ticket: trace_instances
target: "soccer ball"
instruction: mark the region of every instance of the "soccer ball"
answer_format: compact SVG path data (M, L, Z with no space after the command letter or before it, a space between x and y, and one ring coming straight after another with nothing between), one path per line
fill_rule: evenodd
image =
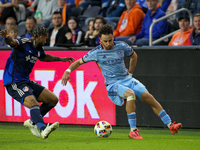
M95 125L94 130L95 134L99 137L109 137L111 135L112 131L112 126L106 121L100 121Z

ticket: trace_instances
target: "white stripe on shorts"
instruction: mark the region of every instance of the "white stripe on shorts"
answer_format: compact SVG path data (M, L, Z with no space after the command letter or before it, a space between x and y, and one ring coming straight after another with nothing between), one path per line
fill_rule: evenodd
M14 91L15 89L21 97L25 94L21 89L18 89L16 83L12 83L11 85Z

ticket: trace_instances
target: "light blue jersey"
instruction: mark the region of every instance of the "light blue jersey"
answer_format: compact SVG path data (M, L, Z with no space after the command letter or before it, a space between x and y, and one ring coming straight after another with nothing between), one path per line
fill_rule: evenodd
M121 106L124 104L124 100L125 98L124 94L128 89L132 89L135 93L137 99L142 100L141 97L142 93L147 92L148 92L145 86L140 82L134 78L131 78L128 73L128 71L125 66L124 60L124 56L130 56L134 54L134 50L128 45L124 42L119 41L115 41L114 43L114 47L110 50L106 50L100 45L93 49L89 52L82 58L84 62L95 61L98 63L105 79L106 89L107 87L108 96L112 102L119 106Z
M125 66L124 60L124 56L131 56L134 52L134 51L129 45L124 42L120 41L115 41L114 43L114 47L110 50L105 50L102 46L101 44L87 53L84 57L83 55L83 60L84 62L95 61L97 62L100 68L105 79L105 84L108 85L116 82L119 80L123 80L130 77L128 73L128 71Z

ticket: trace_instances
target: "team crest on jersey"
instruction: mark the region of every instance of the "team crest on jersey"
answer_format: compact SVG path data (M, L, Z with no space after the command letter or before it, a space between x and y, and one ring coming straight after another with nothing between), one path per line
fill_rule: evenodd
M23 89L24 93L25 92L29 91L29 89L26 85Z
M120 51L117 52L119 56L122 56L122 51L118 50Z

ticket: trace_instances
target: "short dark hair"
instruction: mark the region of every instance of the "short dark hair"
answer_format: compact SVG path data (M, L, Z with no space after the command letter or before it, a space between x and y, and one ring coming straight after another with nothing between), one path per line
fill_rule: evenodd
M49 33L48 32L46 28L42 26L36 26L33 30L32 35L35 39L36 38L42 35L45 36Z
M102 34L106 35L113 34L113 29L111 25L107 24L106 24L104 25L103 25L99 32L99 36L100 38Z
M28 16L26 20L31 19L33 20L35 24L37 23L36 19L32 16L29 16L29 18Z
M106 24L107 22L104 17L100 16L96 16L98 17L95 17L94 22L95 23L97 19L101 19L103 24Z
M52 18L54 14L55 15L60 14L62 16L61 12L57 11L56 11L52 14Z

